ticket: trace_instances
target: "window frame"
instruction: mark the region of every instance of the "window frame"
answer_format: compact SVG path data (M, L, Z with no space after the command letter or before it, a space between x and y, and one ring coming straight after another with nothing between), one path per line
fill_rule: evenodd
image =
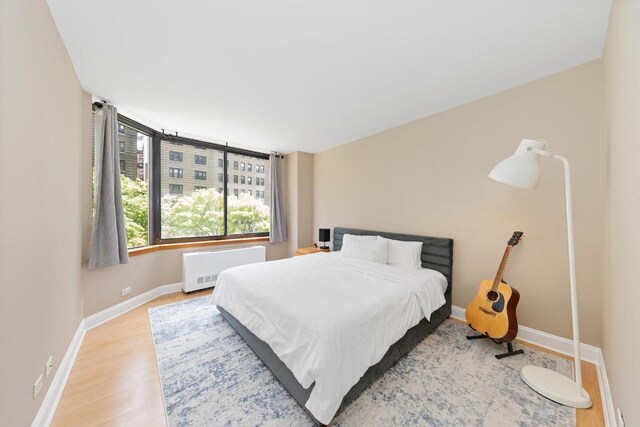
M217 240L233 240L257 237L268 237L270 232L264 232L240 234L228 234L228 209L229 185L228 172L230 163L228 158L229 154L242 155L265 160L269 160L269 154L252 151L178 136L164 134L140 124L123 116L119 115L119 120L123 119L126 124L150 135L151 139L150 149L149 208L149 246L176 243L184 243ZM222 184L224 199L224 223L223 234L218 235L171 238L161 238L161 212L160 208L161 200L161 144L163 140L172 143L206 149L214 149L223 152L224 160L223 165L228 166L223 171L223 180Z
M214 241L230 241L260 237L268 237L270 233L266 232L239 234L228 234L228 190L230 162L228 158L229 154L241 155L269 161L269 154L252 151L215 143L208 142L172 135L165 134L118 113L118 122L148 136L149 138L148 153L149 163L148 192L148 245L129 248L129 250L175 243L184 243ZM161 196L161 152L160 145L163 140L168 142L175 146L187 145L205 149L215 149L224 154L223 180L222 184L224 197L224 233L220 235L173 238L161 238L161 220L160 216Z

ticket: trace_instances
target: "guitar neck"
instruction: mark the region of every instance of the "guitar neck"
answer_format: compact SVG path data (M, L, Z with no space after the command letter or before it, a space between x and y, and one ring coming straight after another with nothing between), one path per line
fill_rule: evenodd
M503 255L502 260L499 267L491 289L492 291L496 291L498 287L502 280L507 263L512 247L508 244Z

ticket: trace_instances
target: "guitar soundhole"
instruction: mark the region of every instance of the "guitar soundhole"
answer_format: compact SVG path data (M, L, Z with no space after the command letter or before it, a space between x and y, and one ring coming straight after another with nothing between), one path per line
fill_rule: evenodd
M499 297L499 293L495 291L489 291L487 294L487 299L488 297L489 301L493 302L497 301Z

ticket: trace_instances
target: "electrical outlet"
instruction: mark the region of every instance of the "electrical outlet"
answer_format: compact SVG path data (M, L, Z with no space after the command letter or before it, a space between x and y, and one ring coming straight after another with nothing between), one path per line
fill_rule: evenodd
M48 378L53 368L53 361L52 354L48 359L45 365L45 378Z
M40 375L36 381L33 386L33 398L35 399L41 390L43 385L43 376L41 373Z
M124 296L129 295L127 294L131 293L132 289L131 287L128 287L121 290L121 295Z
M617 417L618 427L624 427L624 418L622 412L620 408L618 408L617 411Z

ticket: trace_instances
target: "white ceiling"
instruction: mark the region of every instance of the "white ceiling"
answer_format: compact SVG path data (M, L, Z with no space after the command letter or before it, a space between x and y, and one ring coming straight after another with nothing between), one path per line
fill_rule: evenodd
M297 151L316 152L394 127L602 56L611 0L485 0L327 1L201 0L47 0L84 89L148 125L214 141L227 141L232 145L266 151L292 152Z

